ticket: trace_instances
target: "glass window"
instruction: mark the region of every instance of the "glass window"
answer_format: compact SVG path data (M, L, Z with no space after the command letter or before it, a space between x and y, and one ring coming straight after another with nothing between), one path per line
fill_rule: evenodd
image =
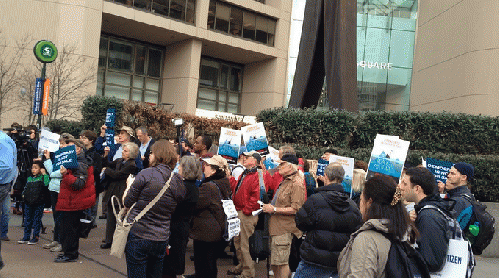
M216 20L215 29L220 31L227 32L228 32L229 28L230 13L231 9L229 6L223 5L217 2L216 7Z
M230 24L230 34L237 36L241 36L242 35L243 15L243 11L240 9L236 7L231 7Z
M149 10L151 9L151 5L150 0L134 0L133 4L136 8Z
M128 99L153 103L158 103L161 87L161 73L163 54L163 50L143 44L115 39L102 34L100 49L99 61L104 61L108 60L108 68L105 63L100 63L97 78L97 93L101 95L123 99Z
M154 0L152 4L152 12L155 13L166 16L169 16L169 0Z
M186 18L186 22L191 23L195 23L195 8L196 4L195 0L188 0L187 3Z
M216 87L218 84L218 74L219 64L215 62L206 60L202 60L201 66L200 83L200 84L208 86Z
M144 74L146 55L146 48L143 46L136 46L135 63L135 73L140 74Z
M132 67L132 57L133 49L132 45L120 42L110 41L109 47L108 68L113 69L131 71Z
M105 67L106 65L107 53L108 45L108 41L106 38L102 38L100 39L99 54L99 60L98 65L101 66Z
M273 46L274 46L275 35L276 31L276 21L274 20L268 20L267 24L268 30L268 45Z
M216 4L214 1L210 1L209 7L208 20L207 25L208 29L214 29L215 27L215 22L216 8Z
M255 34L256 16L253 14L248 12L244 12L243 17L243 37L248 39L255 40Z
M181 20L185 20L185 12L186 0L171 0L170 7L170 17Z
M153 49L149 49L148 71L147 74L149 76L156 77L160 77L162 58L162 52L159 50Z
M198 101L197 108L204 109L212 110L235 113L239 113L241 84L241 79L242 67L232 63L202 58L201 63L200 75L201 75L198 92Z
M256 41L258 41L266 44L267 42L267 23L268 19L265 18L260 16L257 16L256 19Z

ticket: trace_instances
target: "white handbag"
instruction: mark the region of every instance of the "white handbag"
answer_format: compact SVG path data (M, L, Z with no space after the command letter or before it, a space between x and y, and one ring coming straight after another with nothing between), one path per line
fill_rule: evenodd
M122 206L118 199L115 195L111 197L113 212L116 217L116 228L113 237L110 254L119 258L123 256L125 249L129 233L134 223L140 220L157 202L164 194L170 186L170 182L172 177L173 177L174 173L172 172L168 180L158 194L131 222L127 220L131 211L135 205L135 204L129 209L127 210ZM119 207L119 213L116 213L116 206L115 202L117 202L117 206Z

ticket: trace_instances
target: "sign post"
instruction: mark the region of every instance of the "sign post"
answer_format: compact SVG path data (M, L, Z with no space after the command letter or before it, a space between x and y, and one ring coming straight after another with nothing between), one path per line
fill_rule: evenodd
M47 115L48 111L48 94L49 80L45 81L46 71L46 64L53 62L57 58L58 52L56 47L51 41L41 40L36 43L33 49L35 57L43 64L40 80L41 79L40 85L41 89L40 97L38 98L36 92L35 95L35 101L33 110L35 113L35 107L38 107L38 122L38 128L41 129L41 123L42 111L43 115ZM45 87L47 90L47 96L45 97L44 93ZM38 90L38 78L37 83L36 90ZM38 103L36 103L37 99L38 99ZM43 108L42 105L42 100L43 102Z

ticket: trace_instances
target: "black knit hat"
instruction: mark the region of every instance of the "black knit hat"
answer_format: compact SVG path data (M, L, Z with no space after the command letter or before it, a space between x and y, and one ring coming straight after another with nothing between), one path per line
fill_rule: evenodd
M457 170L463 175L466 175L468 181L473 181L474 177L474 169L473 165L463 162L459 162L453 165L453 167Z
M297 165L299 164L297 156L292 154L286 154L282 156L281 161L284 161Z

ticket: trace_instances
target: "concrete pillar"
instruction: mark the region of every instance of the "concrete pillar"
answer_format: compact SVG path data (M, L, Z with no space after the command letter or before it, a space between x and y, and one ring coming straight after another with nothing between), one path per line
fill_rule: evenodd
M174 104L173 112L184 112L194 114L196 109L197 94L199 81L199 73L201 56L202 44L201 40L191 39L167 46L165 50L165 58L164 71L162 83L162 95L160 103L167 103Z

